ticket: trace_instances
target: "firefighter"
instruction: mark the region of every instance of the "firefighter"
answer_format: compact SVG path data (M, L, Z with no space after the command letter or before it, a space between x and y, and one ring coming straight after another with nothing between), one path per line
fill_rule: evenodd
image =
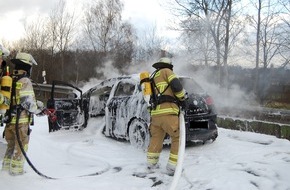
M42 113L43 103L35 100L35 96L31 80L30 79L31 74L32 66L37 64L31 54L25 53L17 53L16 58L10 61L15 65L12 76L13 78L12 97L11 101L10 110L6 112L8 120L5 129L5 139L7 142L7 148L4 157L2 165L2 170L6 170L12 175L20 175L24 173L24 158L17 140L16 129L16 119L18 119L18 124L17 128L19 133L20 138L19 139L22 145L24 150L27 151L28 147L30 131L29 127L32 114L38 114ZM16 118L18 114L19 118Z
M160 154L162 150L164 140L166 133L170 135L171 139L171 145L169 159L166 166L167 172L170 176L174 174L177 163L179 144L179 114L180 110L179 106L179 102L184 102L186 97L186 93L181 83L178 78L173 71L173 66L170 58L164 57L157 62L152 65L156 70L154 75L152 73L153 80L154 92L157 98L155 107L151 109L150 113L151 117L151 122L149 128L151 137L147 153L147 165L149 170L160 168L158 163Z
M6 62L3 58L9 56L10 52L0 44L0 78L2 78L2 76L3 76L5 72ZM10 102L10 99L5 96L0 92L0 105L1 105L5 104L3 105L9 106ZM2 116L3 114L2 109L0 113Z

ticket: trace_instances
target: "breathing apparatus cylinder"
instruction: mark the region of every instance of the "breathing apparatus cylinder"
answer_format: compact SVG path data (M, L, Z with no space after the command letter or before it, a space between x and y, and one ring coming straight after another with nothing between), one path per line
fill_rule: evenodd
M7 67L6 74L6 75L1 78L1 91L2 95L8 98L9 99L11 98L12 82L12 77L9 76L9 67ZM0 112L4 112L9 109L9 106L4 104L1 104L0 107Z
M140 74L140 82L144 99L146 102L149 108L151 106L150 103L150 96L152 95L152 91L150 81L149 75L150 76L149 72L145 71L141 73Z

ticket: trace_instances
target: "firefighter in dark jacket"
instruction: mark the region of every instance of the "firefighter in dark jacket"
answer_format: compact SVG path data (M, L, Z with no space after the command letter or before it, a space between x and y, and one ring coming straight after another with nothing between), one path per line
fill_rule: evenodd
M158 163L160 154L162 150L164 140L166 133L170 135L171 139L171 145L169 159L166 167L168 174L173 175L177 164L179 144L179 115L180 109L178 103L185 100L186 93L184 89L177 76L174 74L171 59L164 57L157 62L152 65L156 70L154 75L153 73L154 87L155 85L154 91L158 98L156 107L151 110L150 115L151 113L150 136L151 134L150 142L147 153L147 159L148 169L154 169L159 167Z
M7 148L4 157L2 165L2 170L6 170L12 175L19 175L24 173L24 158L17 140L16 131L16 119L18 119L18 125L19 139L22 145L24 150L27 151L28 147L30 130L29 127L31 119L31 114L40 114L44 106L42 102L36 101L34 92L32 84L30 78L32 66L37 64L31 54L25 53L17 53L16 58L11 60L15 65L13 72L13 79L16 83L12 90L12 96L10 109L7 123L5 127L5 138L7 142ZM17 112L20 111L19 118L17 118Z

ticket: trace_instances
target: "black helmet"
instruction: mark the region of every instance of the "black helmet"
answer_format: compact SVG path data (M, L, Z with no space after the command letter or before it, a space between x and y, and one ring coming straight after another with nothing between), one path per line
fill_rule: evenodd
M166 57L163 57L159 59L158 62L155 63L151 66L154 67L156 69L157 69L160 68L158 69L164 68L168 68L172 70L173 68L172 62L170 58Z

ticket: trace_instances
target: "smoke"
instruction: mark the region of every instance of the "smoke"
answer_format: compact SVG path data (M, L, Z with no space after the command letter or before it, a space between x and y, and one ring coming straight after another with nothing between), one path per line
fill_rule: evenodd
M80 82L79 86L81 86L82 91L85 92L91 88L95 86L99 83L103 81L105 79L113 78L116 77L121 76L121 73L112 65L112 61L106 61L108 62L104 63L104 67L100 68L95 68L95 72L98 73L102 73L104 77L102 79L100 78L90 78L88 82Z
M139 63L131 66L130 67L128 70L129 74L134 74L139 73L144 71L148 71L150 73L154 71L154 70L152 66L153 62L152 63L150 62L141 62L143 63Z
M213 80L215 78L219 78L217 76L213 76L213 72L205 67L197 71L193 70L193 65L189 64L189 60L185 57L180 57L173 59L174 71L177 75L192 77L205 91L208 94L212 97L216 107L218 111L227 108L239 108L237 109L247 108L260 105L256 102L254 94L250 94L244 91L236 84L229 84L227 88L220 87L217 81ZM209 82L213 81L215 82Z
M79 84L81 86L81 90L84 92L85 92L91 88L95 86L96 86L96 84L100 83L102 80L94 78L91 78L88 82L84 82Z
M116 77L121 76L121 73L113 66L112 61L107 61L104 65L104 67L98 70L96 70L96 72L100 72L103 73L104 77L104 78L109 79L107 78L112 78Z
M84 92L95 86L99 83L103 81L104 79L108 79L116 77L119 77L123 75L118 69L113 66L112 61L107 61L101 69L99 68L95 68L95 72L98 73L102 73L104 77L100 78L92 78L87 82L81 82L80 81L79 86L81 86L82 91ZM156 62L157 59L152 58L152 63L151 61L133 64L132 63L126 71L128 74L129 75L140 73L144 71L153 72L154 70L152 66L153 63Z
M255 100L255 95L247 93L240 88L237 84L229 84L228 88L221 88L217 82L212 79L218 76L212 76L213 72L207 69L206 67L197 71L193 70L193 65L190 64L190 60L185 56L171 58L174 66L173 70L177 75L181 76L185 76L192 77L203 89L206 93L212 97L218 112L220 110L227 108L236 108L240 109L259 105ZM156 62L159 58L152 58L152 60L147 62L137 63L130 66L127 71L128 74L137 74L144 71L147 71L151 73L155 70L151 65ZM105 63L103 68L96 71L96 72L103 73L105 79L122 76L122 74L113 66L111 60ZM82 88L85 91L102 81L102 79L91 78L89 82L85 83ZM209 82L213 80L215 82Z

